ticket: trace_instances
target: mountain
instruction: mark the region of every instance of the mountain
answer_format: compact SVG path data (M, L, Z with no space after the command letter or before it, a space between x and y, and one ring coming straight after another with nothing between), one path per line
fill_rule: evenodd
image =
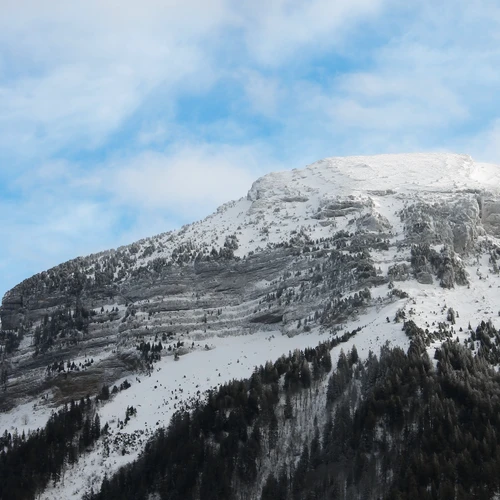
M349 352L354 345L361 360L385 346L417 349L432 358L443 342L451 338L480 351L482 340L471 337L472 325L488 324L491 332L500 313L496 300L500 279L497 262L500 252L500 167L474 162L469 156L448 154L408 154L324 159L303 169L269 174L256 181L245 198L225 204L203 221L120 248L70 261L31 277L7 292L2 301L2 382L0 428L21 434L45 425L53 408L99 394L98 402L92 403L92 419L97 413L102 425L108 424L108 434L82 445L82 455L68 466L72 472L46 489L44 498L78 498L126 463L133 461L155 430L167 425L174 411L193 406L210 389L236 378L251 377L255 367L290 353L289 366L294 366L293 350L327 345L335 366L341 349ZM269 452L255 476L257 487L248 498L259 498L270 468L302 454L304 443L313 443L315 428L325 426L329 416L321 410L330 383L325 374L315 380L317 395L294 396L295 427L278 418L279 449L291 449L281 458ZM278 401L284 413L285 397L282 393ZM489 363L498 362L490 348ZM319 362L309 351L308 363ZM291 435L295 444L286 444Z

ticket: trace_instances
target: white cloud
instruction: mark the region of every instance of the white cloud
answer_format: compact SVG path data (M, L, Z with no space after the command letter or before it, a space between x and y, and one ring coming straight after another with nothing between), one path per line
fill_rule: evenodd
M324 117L326 128L345 126L363 131L394 130L403 127L446 127L450 122L466 120L474 111L474 104L486 106L500 84L497 48L500 8L487 0L472 3L444 1L439 6L427 0L409 5L397 0L310 0L244 1L214 0L208 3L200 0L173 1L147 0L139 4L131 1L91 0L82 4L52 0L41 3L35 0L4 0L0 22L0 45L2 56L0 83L0 146L14 155L38 155L75 145L84 149L98 146L129 117L160 87L162 103L175 103L180 94L206 91L222 77L239 79L254 112L275 119L293 112L297 117L313 112L315 102L320 105L316 112ZM357 50L367 54L370 69L345 74L317 91L322 95L295 93L296 81L286 82L277 69L333 49L352 56ZM394 30L394 38L372 53L372 47L351 45L349 36L370 20L375 31ZM146 126L137 136L137 144L142 148L174 137L164 124L150 124L146 117ZM259 64L273 69L273 75L265 74Z
M246 71L240 76L248 99L253 111L263 116L270 117L275 117L278 111L280 102L280 96L284 91L280 87L278 79L271 77L266 77L255 71Z
M0 77L0 126L2 137L0 144L16 153L19 148L24 154L45 151L50 152L66 146L94 147L100 143L138 108L151 91L159 86L173 99L178 91L198 91L213 80L208 44L203 44L206 38L214 37L227 20L228 13L223 1L203 2L195 0L180 2L150 0L142 3L95 0L79 4L51 0L43 3L24 0L20 2L7 1L2 7L0 22L0 48L4 55L4 73Z
M224 202L244 196L259 173L267 172L274 167L262 163L263 153L256 148L246 147L215 146L190 144L178 148L170 152L144 152L132 158L117 160L103 170L105 174L101 176L103 188L109 192L117 202L128 207L133 206L140 210L165 211L179 219L192 219L206 215Z
M145 147L149 146L153 144L159 144L164 143L167 137L168 137L168 133L164 124L160 122L156 122L156 123L143 126L142 130L138 134L137 141L139 145Z
M385 0L317 0L304 1L290 0L278 0L270 2L260 0L245 3L246 22L244 24L248 49L259 63L272 66L281 64L291 58L300 58L311 52L317 53L342 44L346 36L355 24L374 16L378 15L389 2Z
M0 77L0 146L14 155L37 156L70 147L95 148L135 112L155 89L162 88L162 100L172 102L181 94L204 91L221 78L226 78L237 68L248 70L253 63L281 64L302 50L317 51L320 46L330 47L341 40L355 21L378 13L387 0L313 1L280 0L275 2L215 0L208 2L200 0L149 0L139 3L131 1L96 0L80 3L51 0L41 3L36 0L4 0L0 20L0 52L3 56L4 73ZM275 85L255 74L247 89L259 112L269 113L274 101ZM250 59L241 59L245 52L252 55Z
M439 5L425 1L411 7L399 34L395 34L388 42L369 52L370 58L363 68L339 73L321 81L295 80L287 91L286 105L278 110L287 133L299 140L306 127L309 137L315 136L315 147L330 143L331 154L343 154L450 149L455 143L464 153L479 127L483 128L480 117L487 123L500 116L500 105L497 98L500 76L496 68L500 66L500 53L497 48L500 29L500 6L486 1L479 1L470 6L462 2L445 2ZM453 137L460 137L460 141L454 141Z

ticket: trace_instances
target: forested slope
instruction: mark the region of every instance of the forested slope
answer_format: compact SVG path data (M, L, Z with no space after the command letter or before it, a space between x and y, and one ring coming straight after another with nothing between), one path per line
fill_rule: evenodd
M444 342L432 362L427 353L424 332L409 321L403 326L412 339L407 353L398 347L382 347L378 355L371 353L365 361L360 360L355 349L341 354L332 372L328 344L289 355L259 368L249 380L232 382L211 393L207 401L190 412L177 413L167 429L159 431L148 444L139 460L103 482L100 492L89 493L86 497L93 500L154 498L153 493L164 499L260 499L264 500L307 499L449 499L492 498L499 491L500 441L500 376L486 359L488 345L498 345L499 334L490 328L477 352L451 339ZM293 432L299 421L301 433ZM476 329L482 336L485 324Z

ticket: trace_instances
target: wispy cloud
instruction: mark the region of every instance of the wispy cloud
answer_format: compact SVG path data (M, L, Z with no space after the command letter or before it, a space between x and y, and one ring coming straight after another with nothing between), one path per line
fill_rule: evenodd
M23 144L23 153L56 152L64 147L96 148L135 111L151 91L159 86L164 87L175 99L176 91L203 87L204 82L212 79L209 48L202 43L206 38L214 37L229 15L221 2L210 2L211 8L201 1L171 2L149 1L140 5L134 2L94 1L78 4L54 0L41 4L35 1L9 2L3 7L0 23L0 39L5 70L0 81L0 126L9 132L1 135L1 145L18 155L17 145ZM192 17L192 11L200 14Z
M271 66L278 66L291 59L306 58L332 49L344 45L346 36L362 22L377 16L390 3L386 0L338 0L334 2L327 0L313 0L306 2L287 0L279 0L271 2L243 2L246 6L242 9L247 18L243 24L247 49L260 64Z
M212 146L205 144L187 144L167 152L145 151L134 157L123 160L113 160L99 177L104 190L110 194L114 202L127 206L133 206L139 209L161 210L174 215L177 220L189 220L206 215L219 205L235 197L240 197L245 195L256 176L269 171L277 165L261 164L266 155L252 147Z

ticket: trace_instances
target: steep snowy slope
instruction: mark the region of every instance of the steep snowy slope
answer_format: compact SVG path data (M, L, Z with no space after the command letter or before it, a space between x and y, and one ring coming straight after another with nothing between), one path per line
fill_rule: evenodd
M8 377L0 401L5 411L0 416L0 429L26 431L42 425L54 407L73 398L97 394L104 383L119 386L126 378L133 386L98 406L101 422L111 426L107 445L102 439L44 498L81 496L83 484L87 488L137 455L151 430L167 423L174 410L206 389L231 378L250 375L254 366L294 349L315 345L322 340L360 329L343 349L355 344L362 356L388 341L405 347L408 341L398 321L409 318L428 331L429 353L447 336L466 338L469 321L496 320L499 314L496 298L500 282L496 260L500 255L500 167L475 163L469 156L445 154L416 154L324 159L304 169L270 174L256 181L245 198L224 205L203 221L115 250L71 261L26 280L4 296L1 313L4 343L11 345L1 364ZM137 416L120 429L128 404L137 408ZM455 325L448 321L450 307L454 312Z

